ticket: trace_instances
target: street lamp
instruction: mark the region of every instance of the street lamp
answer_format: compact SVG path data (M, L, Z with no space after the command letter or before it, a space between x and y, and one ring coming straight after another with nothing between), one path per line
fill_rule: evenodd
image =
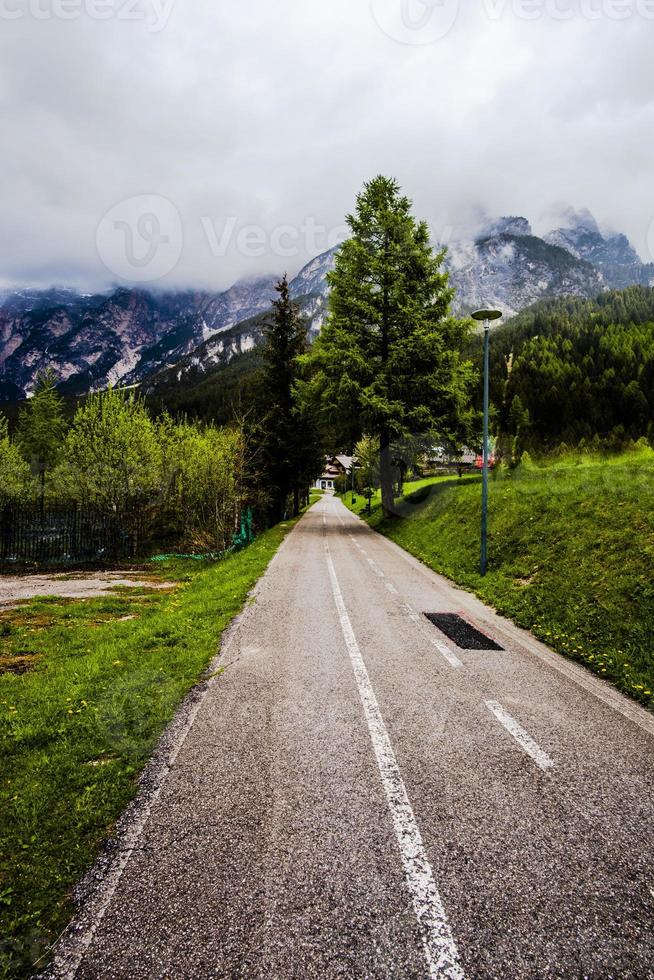
M483 459L482 492L481 550L480 567L480 572L482 576L486 575L488 554L487 549L488 503L488 475L489 453L489 342L490 322L499 319L503 315L501 311L493 309L480 309L470 314L475 321L484 321L484 396L483 419Z

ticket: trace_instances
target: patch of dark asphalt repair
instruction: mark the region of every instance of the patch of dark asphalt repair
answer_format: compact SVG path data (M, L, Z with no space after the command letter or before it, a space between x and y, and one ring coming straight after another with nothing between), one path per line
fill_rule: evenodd
M504 651L501 646L456 614L446 613L424 613L425 617L460 648L466 650L491 651Z

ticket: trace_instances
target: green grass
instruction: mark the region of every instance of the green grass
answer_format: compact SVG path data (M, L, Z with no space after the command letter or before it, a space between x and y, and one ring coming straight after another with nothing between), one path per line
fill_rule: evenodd
M186 693L197 682L217 650L222 632L239 611L293 522L266 531L245 550L216 563L172 560L153 567L153 577L180 582L173 592L163 593L140 588L117 590L111 597L82 601L43 599L32 601L17 610L0 613L0 740L3 756L0 784L0 936L0 977L27 977L73 913L69 890L90 865L121 812L136 792L137 780L160 735Z
M431 567L473 592L559 652L585 665L652 710L654 703L654 452L644 450L605 459L582 457L520 467L513 474L500 472L490 479L489 572L484 579L479 574L480 477L455 478L408 492L399 504L401 516L383 520L379 499L374 500L370 524ZM361 497L352 509L365 516Z
M405 498L427 487L443 482L447 482L457 478L455 476L434 476L412 481L407 481L404 485L404 496ZM360 513L364 515L367 509L367 501L360 490L355 493L355 502L354 507L351 502L352 494L350 490L339 495L347 505L349 509L358 514ZM377 489L370 501L372 513L378 511L381 507L381 491Z

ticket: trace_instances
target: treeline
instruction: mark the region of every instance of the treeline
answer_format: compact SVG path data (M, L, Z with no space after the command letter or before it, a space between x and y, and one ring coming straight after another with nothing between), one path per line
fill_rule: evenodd
M127 530L137 522L160 540L183 542L197 548L221 551L231 546L244 506L255 501L248 480L248 458L243 431L237 426L220 428L196 422L176 421L167 413L155 420L136 394L113 389L91 395L78 407L71 421L67 420L52 372L40 376L33 396L22 409L13 438L9 437L7 421L0 417L0 507L39 505L49 508L84 507L115 516Z
M621 291L606 292L594 300L571 298L547 301L528 309L492 334L491 375L492 399L495 409L495 428L505 453L519 454L526 449L550 450L564 443L569 446L592 442L615 448L645 436L654 443L654 289L634 285Z
M248 510L259 527L298 513L323 465L322 450L310 411L301 404L295 389L307 343L306 328L290 298L286 277L277 286L279 296L263 326L263 341L256 370L249 375L250 388L246 405L231 403L228 424L216 425L210 403L194 418L145 401L135 390L113 389L91 394L78 402L73 414L57 390L57 377L51 370L39 375L33 396L23 405L10 431L9 419L0 414L0 509L22 506L55 509L80 507L115 516L125 530L146 528L151 542L216 551L225 551L252 521L241 521Z

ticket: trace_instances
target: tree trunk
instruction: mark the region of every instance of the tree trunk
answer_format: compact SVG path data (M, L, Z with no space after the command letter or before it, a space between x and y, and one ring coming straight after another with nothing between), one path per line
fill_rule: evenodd
M390 433L388 427L384 426L380 433L380 481L383 513L386 518L394 513L394 492L392 474L390 442ZM385 377L389 355L389 335L390 319L388 283L385 278L382 284L383 299L382 304L381 339L381 360L382 370ZM387 236L385 236L384 247L384 256L387 263L390 246ZM384 378L388 384L388 377Z
M294 487L293 506L293 516L296 517L299 515L300 509L300 489L297 485Z
M395 513L394 502L394 491L392 475L390 439L390 435L387 429L384 429L380 435L380 481L382 501L382 508L385 516L388 517Z

